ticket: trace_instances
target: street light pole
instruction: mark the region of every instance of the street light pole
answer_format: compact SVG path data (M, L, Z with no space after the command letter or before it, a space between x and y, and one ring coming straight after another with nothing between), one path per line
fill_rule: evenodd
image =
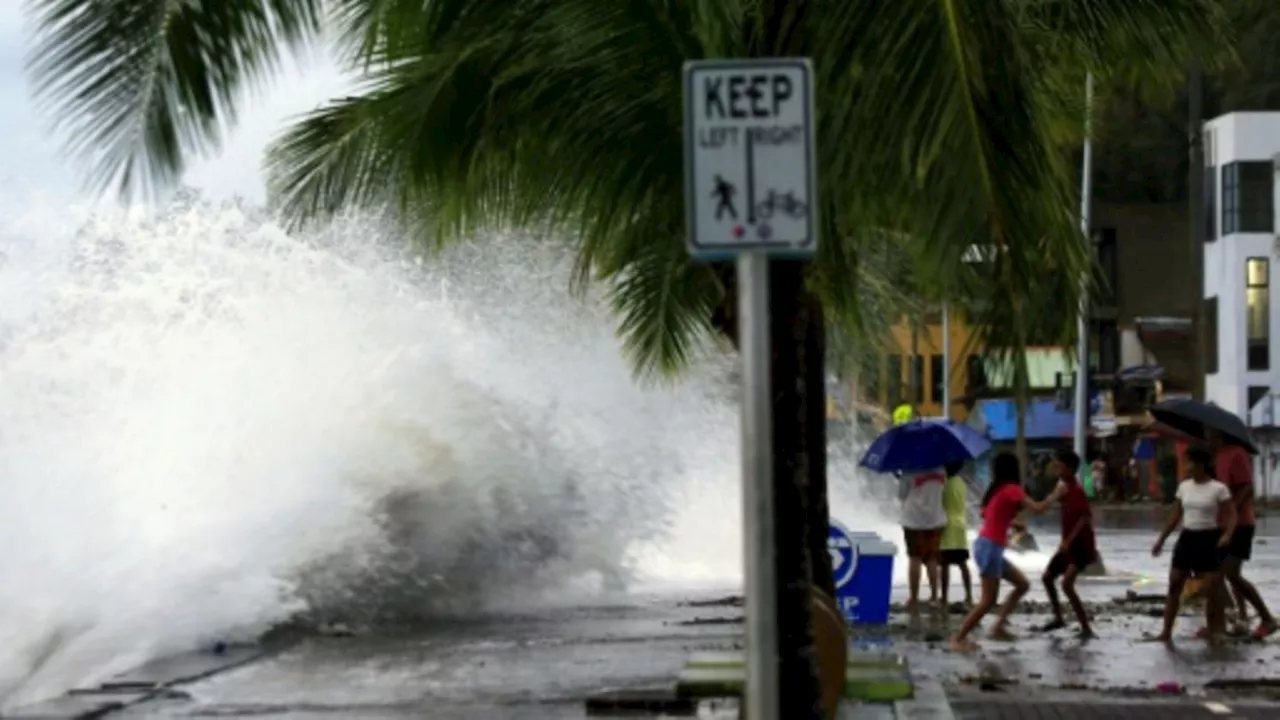
M1085 272L1081 279L1077 329L1078 333L1076 371L1076 379L1074 389L1074 451L1081 459L1085 458L1087 447L1086 443L1089 426L1089 397L1088 393L1089 359L1089 271ZM1094 87L1093 75L1089 73L1086 78L1086 111L1082 166L1080 219L1082 238L1089 256L1089 270L1092 270L1094 254L1091 236L1092 178L1092 114Z

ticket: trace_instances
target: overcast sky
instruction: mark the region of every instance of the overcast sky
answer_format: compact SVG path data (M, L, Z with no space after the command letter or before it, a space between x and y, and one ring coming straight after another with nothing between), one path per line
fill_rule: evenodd
M21 187L51 195L72 195L82 187L74 166L60 151L61 145L47 133L48 119L40 116L33 105L23 63L28 44L24 15L18 0L0 0L0 182L7 187ZM301 63L306 68L293 68L250 103L243 105L240 124L219 155L193 164L185 182L215 196L245 195L259 200L264 196L260 170L262 151L290 117L313 108L343 91L342 79L332 64L322 59Z

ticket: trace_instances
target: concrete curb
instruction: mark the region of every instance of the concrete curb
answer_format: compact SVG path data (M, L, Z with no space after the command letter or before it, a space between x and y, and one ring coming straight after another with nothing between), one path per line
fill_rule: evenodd
M94 720L128 707L152 700L186 696L175 688L180 685L197 681L253 663L278 652L280 648L269 650L258 647L232 647L221 653L199 652L159 659L114 677L96 687L72 689L62 696L19 708L3 717L27 720Z

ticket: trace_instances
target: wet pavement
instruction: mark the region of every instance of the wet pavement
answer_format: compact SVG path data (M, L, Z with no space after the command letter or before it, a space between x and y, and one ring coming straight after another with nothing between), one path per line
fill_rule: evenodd
M585 699L606 690L669 687L690 652L740 648L740 609L729 605L688 605L688 598L650 596L601 607L572 608L442 623L437 627L359 637L313 637L236 668L177 686L167 699L154 699L111 714L119 718L260 717L305 720L344 718L395 719L424 716L438 719L551 720L586 717ZM956 718L1115 718L1280 717L1280 706L1266 703L1280 691L1280 638L1264 643L1234 643L1213 649L1189 637L1201 624L1192 610L1179 626L1181 638L1174 648L1137 641L1143 633L1157 629L1159 603L1127 600L1133 576L1085 580L1081 591L1092 608L1100 638L1082 643L1065 630L1048 637L1034 636L1029 629L1043 620L1043 591L1037 588L1013 624L1022 638L1014 644L990 644L972 656L944 652L944 637L961 618L940 613L912 617L896 613L889 628L894 650L908 655L914 677L948 687ZM1168 558L1152 559L1149 551L1160 508L1125 509L1099 513L1104 556L1110 570L1163 577ZM1280 539L1272 540L1280 524L1264 525L1252 568L1265 595L1280 604L1280 558ZM1037 532L1042 547L1052 547L1056 532L1051 525ZM1237 687L1208 687L1209 680L1235 680ZM1158 579L1143 591L1158 594L1163 588ZM868 643L884 643L882 632Z

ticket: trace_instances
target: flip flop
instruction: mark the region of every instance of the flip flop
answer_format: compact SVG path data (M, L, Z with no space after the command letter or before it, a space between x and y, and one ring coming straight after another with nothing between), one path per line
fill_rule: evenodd
M1252 634L1252 639L1256 641L1261 641L1266 639L1277 632L1280 628L1274 623L1262 623L1256 628Z

